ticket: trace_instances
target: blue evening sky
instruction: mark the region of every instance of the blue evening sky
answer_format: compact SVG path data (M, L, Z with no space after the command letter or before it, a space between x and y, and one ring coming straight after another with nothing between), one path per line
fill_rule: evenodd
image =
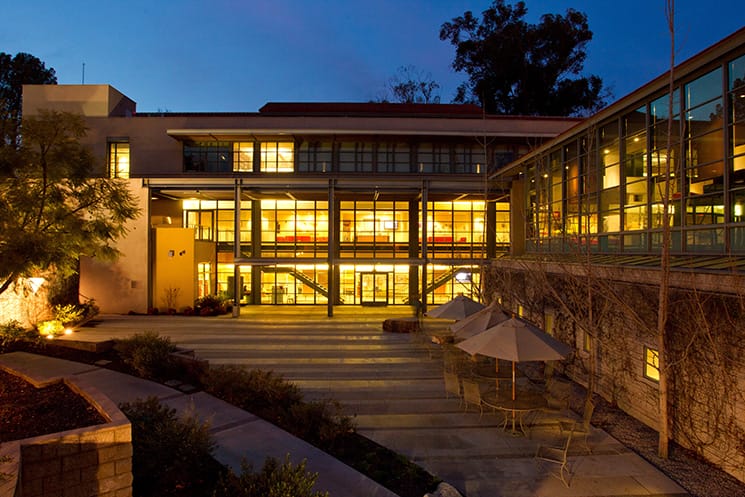
M30 52L55 70L60 84L110 84L137 102L139 111L257 111L266 101L365 102L384 96L386 83L400 67L410 65L440 84L441 102L450 102L464 76L451 69L455 48L438 37L441 24L470 10L479 15L492 3L486 0L139 0L118 1L100 0L6 0L1 10L0 52ZM586 13L594 38L588 46L585 74L598 74L618 99L663 73L669 65L669 38L664 15L664 0L526 0L529 22L536 22L544 13L562 13L571 7ZM743 27L742 0L677 0L676 14L677 62L682 61Z

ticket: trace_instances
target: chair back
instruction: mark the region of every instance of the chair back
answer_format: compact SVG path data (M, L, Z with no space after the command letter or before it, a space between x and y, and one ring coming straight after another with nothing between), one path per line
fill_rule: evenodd
M481 397L480 388L478 383L471 381L467 380L463 380L463 396L466 403L470 403L481 407Z
M444 374L445 385L446 395L451 393L458 397L461 395L460 388L460 384L458 376L456 373L445 371Z

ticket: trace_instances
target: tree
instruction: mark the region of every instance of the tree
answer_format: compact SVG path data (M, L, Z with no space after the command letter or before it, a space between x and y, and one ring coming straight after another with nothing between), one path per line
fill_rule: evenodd
M88 255L106 259L114 258L119 254L114 245L115 240L126 232L126 222L139 215L139 210L124 181L105 178L90 178L95 164L91 151L80 142L86 131L82 116L70 113L41 110L38 116L23 119L21 144L17 147L5 146L1 149L0 161L5 165L6 174L0 175L0 295L20 277L39 271L54 269L61 276L68 276L76 272L79 255Z
M434 93L440 88L440 85L431 79L431 74L423 74L413 66L409 65L399 67L396 75L390 78L387 88L393 95L393 101L401 103L423 103L427 104L440 102L440 96Z
M668 323L669 305L671 231L670 226L671 215L669 209L671 198L671 178L676 175L671 166L671 161L673 154L672 134L673 130L675 43L674 14L674 0L665 0L666 20L671 39L670 62L670 69L668 75L668 108L666 154L664 190L662 194L662 221L663 227L662 236L660 278L657 328L659 380L659 410L660 414L658 434L658 457L665 459L669 456L670 423L669 408L669 372L668 363L670 362L669 351Z
M12 57L4 52L0 52L0 131L2 139L1 145L19 145L19 131L21 123L22 101L22 84L56 84L57 82L54 69L45 67L44 63L34 56L26 53L19 53Z
M605 105L604 99L607 95L600 78L596 76L571 78L582 71L586 55L586 45L593 38L585 14L569 8L565 16L554 14L543 15L539 24L529 24L524 21L527 9L521 0L513 6L506 4L504 0L495 0L491 7L484 12L480 22L470 10L441 26L440 39L447 40L456 47L456 55L452 65L455 70L467 73L469 79L459 87L455 101L480 103L488 113L520 115L555 115L559 116L582 115L595 111Z

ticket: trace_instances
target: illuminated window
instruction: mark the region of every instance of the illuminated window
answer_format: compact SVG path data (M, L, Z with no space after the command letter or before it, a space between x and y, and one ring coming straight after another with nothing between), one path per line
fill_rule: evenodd
M109 159L108 163L109 171L109 177L114 178L129 178L130 172L130 148L128 142L109 142Z
M659 371L659 354L657 350L644 346L644 374L645 378L655 381L659 381L660 374Z
M294 144L291 142L263 142L261 145L261 172L294 172Z
M238 172L253 172L253 156L254 150L253 143L245 142L235 142L233 145L233 171Z
M590 334L585 332L583 335L583 351L588 353L591 352L592 342L592 338Z

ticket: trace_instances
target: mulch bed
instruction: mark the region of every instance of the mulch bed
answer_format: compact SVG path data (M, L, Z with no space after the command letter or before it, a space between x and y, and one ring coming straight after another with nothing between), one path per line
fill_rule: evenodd
M83 398L61 382L44 388L38 389L21 378L0 369L0 442L15 440L64 431L108 422L105 418Z

